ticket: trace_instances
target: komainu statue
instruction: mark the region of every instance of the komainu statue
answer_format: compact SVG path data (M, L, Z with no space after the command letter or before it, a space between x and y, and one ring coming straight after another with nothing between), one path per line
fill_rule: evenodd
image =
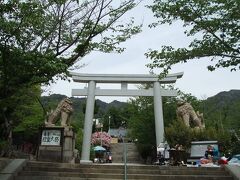
M51 113L50 114L45 122L45 125L48 126L55 126L56 123L60 118L61 122L61 126L65 127L70 125L70 117L73 111L72 105L72 101L68 98L65 98L60 102L55 110Z
M181 121L182 119L186 126L190 127L190 124L197 128L205 128L204 119L203 120L203 116L202 112L201 114L197 111L196 113L190 103L183 101L179 101L177 104L177 111L176 109L177 116Z

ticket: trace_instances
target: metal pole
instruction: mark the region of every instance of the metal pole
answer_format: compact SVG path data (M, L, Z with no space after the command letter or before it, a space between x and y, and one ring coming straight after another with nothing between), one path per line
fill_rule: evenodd
M108 132L110 135L110 120L111 116L109 116L109 128Z
M102 147L102 124L101 126L101 132L100 137L101 145Z
M123 138L124 148L124 180L127 180L127 146Z

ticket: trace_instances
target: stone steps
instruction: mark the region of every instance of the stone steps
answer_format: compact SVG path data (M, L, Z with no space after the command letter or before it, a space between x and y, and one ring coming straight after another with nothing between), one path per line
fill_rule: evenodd
M130 174L150 174L169 175L173 174L178 175L203 175L201 174L210 175L214 175L216 174L221 175L225 175L225 172L223 171L218 171L210 170L212 171L196 169L196 170L187 171L184 169L180 170L174 169L173 170L169 169L146 169L145 167L144 171L141 169L134 168L128 167L128 168L127 172ZM24 172L35 172L39 171L44 172L50 171L51 172L63 172L68 173L66 172L75 173L89 173L93 172L98 173L105 173L122 174L125 172L124 171L123 167L121 167L113 169L105 168L106 169L100 168L85 168L81 167L77 168L64 168L46 167L26 167L25 169L24 167Z
M15 179L18 180L56 180L80 180L84 179L95 180L101 180L106 179L117 180L124 179L124 165L116 164L92 164L88 165L78 164L56 163L36 162L32 161L27 163L26 167L21 171ZM165 180L228 180L234 180L223 168L208 168L200 167L196 168L178 167L156 166L139 165L127 164L127 179L134 180L134 179L139 180L143 179L154 180L158 179Z
M127 158L127 162L130 163L142 163L142 161L139 153L138 152L136 145L133 143L126 143ZM119 143L115 144L111 144L111 146L110 146L113 159L113 162L116 163L123 163L124 161L124 143Z
M142 163L142 161L138 158L140 157L127 157L127 162L130 163ZM111 160L115 163L124 163L124 157L120 156L114 156L113 154L112 158L113 156L113 160Z
M45 180L50 179L48 180L61 179L67 180L82 179L95 179L93 180L102 179L114 179L119 180L124 178L124 174L97 174L93 173L89 174L64 174L48 173L47 175L43 173L36 172L36 175L32 174L28 175L29 174L24 174L19 177L19 176L15 179L20 180L32 180L32 179L36 180L38 179ZM234 179L230 176L207 175L151 175L133 174L129 174L131 175L127 175L127 179L139 180L140 179L157 180L161 179L162 180L232 180Z
M0 158L0 171L6 167L11 161L10 159L4 158Z
M86 178L72 177L69 178L68 176L68 178L64 177L54 177L44 176L40 176L38 177L34 177L34 180L86 180ZM32 180L32 178L28 176L20 176L22 177L18 177L17 180ZM87 180L105 180L105 178L87 178ZM110 179L113 180L120 180L118 179Z
M108 168L113 169L118 169L123 167L123 164L78 164L62 163L50 162L32 161L28 161L27 164L26 169L29 168L52 168L59 169L57 168L74 169L72 170L81 168L86 169L104 169ZM222 168L216 167L209 168L207 167L195 167L175 166L159 166L153 165L133 164L127 164L128 169L143 170L141 169L150 170L167 170L174 171L178 170L182 171L186 169L188 170L195 171L219 172L222 172Z

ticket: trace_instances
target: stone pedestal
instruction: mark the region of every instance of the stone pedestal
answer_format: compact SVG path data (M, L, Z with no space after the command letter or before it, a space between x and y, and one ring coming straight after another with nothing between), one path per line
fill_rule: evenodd
M37 156L37 160L41 161L60 162L64 162L68 163L70 162L74 162L74 158L75 140L75 135L71 127L67 127L56 126L52 127L45 127L40 130L39 147L38 146Z
M39 146L38 151L37 160L42 161L58 162L62 162L62 147L58 147L44 146Z
M64 130L64 134L63 151L63 162L74 162L74 157L75 141L75 135L72 129L73 128L67 127L65 127Z

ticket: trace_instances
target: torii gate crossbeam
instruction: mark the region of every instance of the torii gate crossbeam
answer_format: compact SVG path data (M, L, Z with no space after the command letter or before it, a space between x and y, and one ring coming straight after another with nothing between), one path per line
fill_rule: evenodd
M162 96L176 96L177 92L174 90L167 90L161 88L161 84L166 84L175 83L177 79L182 77L183 73L168 74L164 79L159 79L158 76L149 74L145 75L141 74L136 75L128 74L86 74L76 73L70 72L74 82L88 83L88 88L80 89L72 89L72 96L87 96L87 100L85 116L84 127L83 141L81 159L81 163L90 163L90 157L91 135L93 122L94 106L95 100L95 96L154 96L154 112L155 120L156 142L157 146L164 141L164 126L163 119L162 100ZM96 88L96 83L121 83L121 89L102 89ZM134 83L138 84L149 83L153 83L153 88L148 89L132 90L128 89L128 84L134 84Z

